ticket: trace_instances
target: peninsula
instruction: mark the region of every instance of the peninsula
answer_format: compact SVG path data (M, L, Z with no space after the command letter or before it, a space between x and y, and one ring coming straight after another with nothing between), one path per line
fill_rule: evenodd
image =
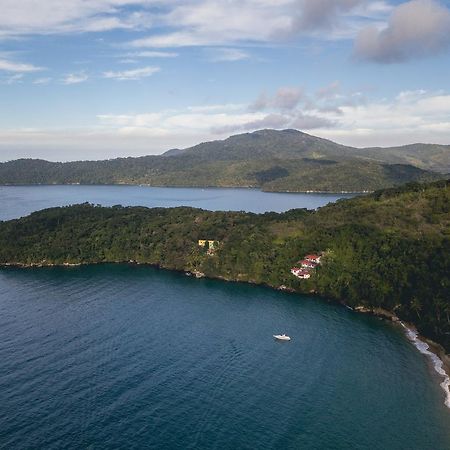
M275 213L214 212L184 207L172 208L154 208L113 206L109 208L87 204L42 210L24 218L0 222L0 265L5 266L41 266L128 262L151 265L208 277L262 284L302 293L314 293L343 302L350 307L366 310L383 309L408 322L414 323L421 334L439 343L450 352L450 300L448 296L450 285L450 180L423 184L415 183L337 202L314 211L298 209L279 214ZM310 277L300 278L290 271L297 265L311 263L312 257L302 261L305 255L320 255L320 264L308 265Z

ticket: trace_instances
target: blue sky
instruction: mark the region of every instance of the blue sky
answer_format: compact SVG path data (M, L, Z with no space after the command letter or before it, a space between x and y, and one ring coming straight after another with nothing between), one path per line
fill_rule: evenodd
M0 161L22 157L36 157L54 160L94 159L152 154L262 128L293 128L354 146L399 145L414 142L450 143L450 6L448 2L433 0L392 1L340 0L120 0L0 0Z

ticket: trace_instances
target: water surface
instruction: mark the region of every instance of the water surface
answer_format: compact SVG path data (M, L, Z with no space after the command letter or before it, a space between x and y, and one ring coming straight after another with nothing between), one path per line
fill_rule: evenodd
M108 449L367 449L443 450L450 448L450 413L443 403L443 393L427 361L404 336L400 329L377 319L356 314L342 307L315 299L248 285L193 279L182 275L139 266L106 265L87 267L19 270L0 269L0 449L50 449L73 448ZM290 343L273 341L272 333L286 332L293 337Z
M7 220L27 215L34 211L50 207L67 205L87 202L107 206L120 204L126 206L168 207L188 206L212 210L240 210L258 213L269 211L283 212L295 208L303 208L314 209L335 201L340 198L349 198L354 194L311 194L289 193L266 193L256 189L200 188L164 188L141 186L100 186L64 185L62 186L0 186L0 220Z

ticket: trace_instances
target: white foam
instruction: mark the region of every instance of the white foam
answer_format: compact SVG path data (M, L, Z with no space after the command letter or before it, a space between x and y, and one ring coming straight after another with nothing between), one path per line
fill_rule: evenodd
M415 331L407 327L404 323L400 322L404 328L408 338L415 346L420 352L430 358L437 373L445 379L440 384L446 395L445 404L450 409L450 379L445 370L443 362L437 355L429 350L429 345L418 338L418 333Z

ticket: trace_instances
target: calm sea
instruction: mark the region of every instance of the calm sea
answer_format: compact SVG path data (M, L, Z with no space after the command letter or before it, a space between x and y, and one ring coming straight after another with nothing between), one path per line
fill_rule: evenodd
M405 338L402 331L372 317L364 317L334 304L248 285L195 279L146 267L105 265L88 267L23 270L0 270L0 448L9 449L318 449L369 449L442 450L450 448L450 413L443 403L443 393L426 360ZM271 334L285 332L293 337L290 343L275 342Z
M119 186L0 186L0 220L6 220L27 215L33 211L50 207L67 205L87 202L109 206L120 204L126 206L168 207L188 206L212 210L240 210L258 213L269 211L280 212L295 208L304 208L313 209L335 201L340 198L350 198L353 194L310 194L288 193L265 193L255 189L183 188L163 188L140 186Z
M387 323L317 299L288 294L249 285L196 279L147 267L117 265L87 267L19 270L0 269L0 449L19 449L378 449L433 450L450 449L450 411L444 404L444 394L431 364L405 337L402 331ZM336 199L337 195L271 194L242 189L176 189L120 186L43 186L35 187L0 187L0 220L18 217L42 208L88 201L105 205L190 206L222 210L281 211L296 207L316 208ZM271 335L283 332L292 336L291 343L275 342Z

